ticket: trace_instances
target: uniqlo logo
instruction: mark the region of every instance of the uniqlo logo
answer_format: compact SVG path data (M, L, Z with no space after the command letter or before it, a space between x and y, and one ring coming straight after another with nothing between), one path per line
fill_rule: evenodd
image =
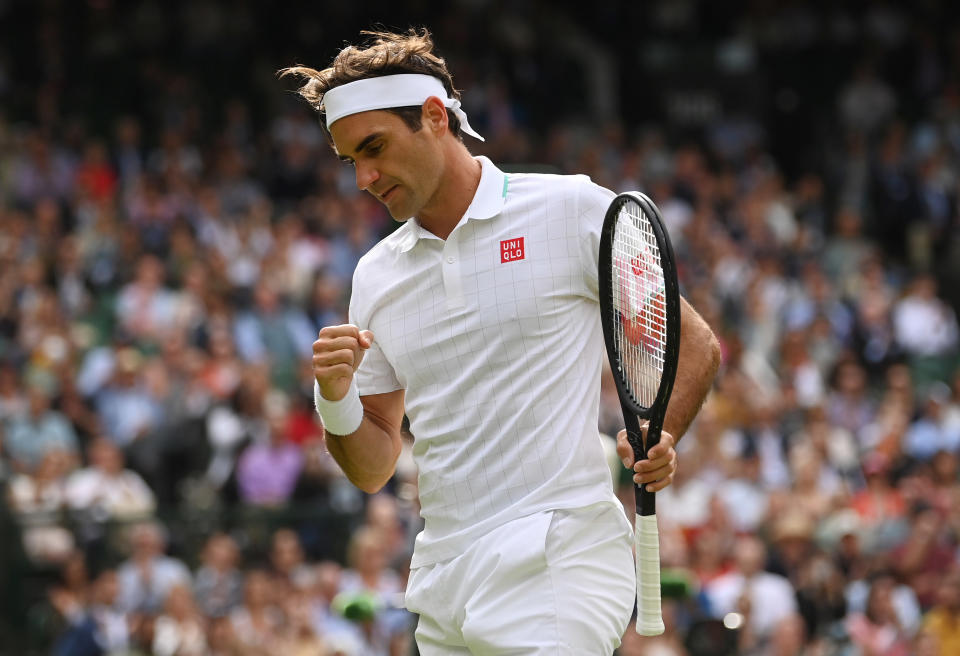
M514 239L503 240L500 242L501 252L501 263L505 263L524 259L525 255L524 246L524 237L512 238Z

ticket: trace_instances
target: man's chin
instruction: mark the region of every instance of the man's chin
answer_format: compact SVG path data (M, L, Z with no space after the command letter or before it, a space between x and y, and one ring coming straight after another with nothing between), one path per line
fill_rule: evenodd
M391 205L384 204L391 216L395 221L402 222L414 217L416 215L416 211L411 209L408 205L395 204Z
M415 215L402 211L395 211L388 208L388 211L393 219L394 220L401 223L405 222Z

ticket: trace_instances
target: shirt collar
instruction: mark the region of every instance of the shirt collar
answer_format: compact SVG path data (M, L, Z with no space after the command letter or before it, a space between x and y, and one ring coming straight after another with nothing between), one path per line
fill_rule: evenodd
M473 199L459 223L472 219L485 220L497 216L502 210L506 197L508 181L506 175L486 157L478 155L475 159L481 163L481 178ZM399 240L399 249L401 253L407 252L422 238L437 238L421 227L415 218L406 221L400 230L404 231Z
M507 182L506 175L491 162L486 156L475 157L482 165L481 178L476 193L470 205L465 213L464 218L482 220L492 218L500 213L505 201L507 189Z

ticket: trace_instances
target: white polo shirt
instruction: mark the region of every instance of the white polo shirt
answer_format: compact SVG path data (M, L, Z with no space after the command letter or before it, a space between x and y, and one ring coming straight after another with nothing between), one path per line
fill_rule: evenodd
M457 557L477 538L505 522L543 510L579 507L605 500L616 502L598 434L601 362L605 356L600 321L597 274L599 234L612 193L582 176L505 174L482 156L482 175L477 192L466 213L445 241L410 220L370 250L360 261L354 274L349 321L376 336L356 375L361 396L404 389L419 474L419 493L425 526L416 543L413 568Z

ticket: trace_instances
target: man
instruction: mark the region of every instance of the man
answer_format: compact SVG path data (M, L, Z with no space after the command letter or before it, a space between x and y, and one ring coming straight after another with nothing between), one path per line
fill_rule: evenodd
M516 653L610 654L619 643L633 607L635 587L630 528L612 492L597 429L601 366L604 354L598 303L597 261L600 227L613 193L580 176L506 175L485 158L473 158L461 139L461 132L475 137L443 60L435 54L428 31L402 34L372 33L372 43L343 49L328 69L291 68L282 72L307 79L300 92L318 111L340 158L355 166L357 186L377 197L403 226L363 256L354 275L349 325L324 327L313 347L317 405L327 431L328 449L353 483L369 493L380 489L392 476L401 447L400 422L406 412L413 435L424 529L417 539L404 603L420 616L416 636L421 654ZM684 302L680 366L663 437L647 461L635 464L624 434L619 435L618 454L654 492L669 484L676 468L675 438L685 431L707 393L720 359L717 341L705 323Z

